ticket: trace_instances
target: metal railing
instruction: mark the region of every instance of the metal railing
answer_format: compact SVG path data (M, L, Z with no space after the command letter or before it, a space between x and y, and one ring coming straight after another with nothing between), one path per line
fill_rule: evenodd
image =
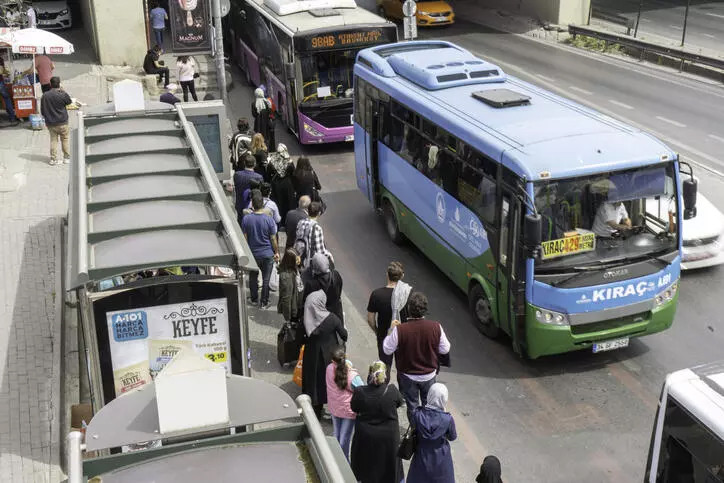
M639 50L643 59L646 53L652 53L674 58L679 59L681 63L688 62L724 70L724 59L699 54L683 50L679 48L665 46L630 37L625 35L612 33L593 28L574 25L569 25L568 31L574 38L578 35L582 35L600 39L607 43L613 43Z
M592 5L591 10L592 17L611 23L626 27L627 31L627 35L631 35L631 31L635 28L636 22L635 20L626 17L622 15L611 12Z

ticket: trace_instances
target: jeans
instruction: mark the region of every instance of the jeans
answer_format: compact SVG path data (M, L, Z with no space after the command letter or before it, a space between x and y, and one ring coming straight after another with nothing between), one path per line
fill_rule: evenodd
M4 83L4 81L0 80L0 97L2 97L4 102L6 111L7 111L10 121L14 121L17 120L12 100L8 91Z
M342 418L332 415L333 428L334 436L338 441L347 460L350 461L349 451L355 424L355 419Z
M420 405L426 405L428 392L430 388L436 381L436 377L424 382L418 382L411 379L398 371L397 375L399 388L406 401L408 422L411 423L413 410Z
M188 102L188 93L190 92L194 101L198 101L195 89L195 84L193 79L190 81L182 81L180 82L183 92L183 96L184 102Z
M61 159L58 155L57 150L58 140L60 139L63 155L67 160L70 156L69 147L69 125L66 123L58 125L47 126L50 136L50 156L51 160L61 161Z
M160 46L161 47L163 47L163 33L164 29L155 29L154 27L153 31L155 39L156 44Z
M254 256L255 260L262 273L261 305L266 305L269 301L269 282L273 266L273 257L258 257ZM256 303L258 300L258 271L252 271L249 275L249 280L251 299L252 303Z

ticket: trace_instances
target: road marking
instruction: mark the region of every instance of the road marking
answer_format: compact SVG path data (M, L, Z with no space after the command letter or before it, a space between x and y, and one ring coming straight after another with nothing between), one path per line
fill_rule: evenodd
M660 116L656 116L656 118L662 121L666 122L675 126L683 128L687 126L686 125L677 121L673 120Z
M608 101L613 104L620 107L631 110L635 109L634 108L634 107L616 100L610 99Z
M652 21L650 19L642 18L641 17L640 22L647 23L651 23Z
M717 38L716 36L711 34L703 33L702 35L709 38L715 39Z
M708 137L709 137L716 140L724 143L724 137L721 137L713 134L709 134Z
M549 82L555 82L555 79L553 79L549 77L539 74L533 74L537 77Z
M587 95L593 95L593 92L587 90L574 86L569 86L570 89Z
M724 18L724 15L712 13L709 12L709 13L704 14L706 15L720 18Z
M669 27L677 30L683 30L683 27L676 25L669 25Z

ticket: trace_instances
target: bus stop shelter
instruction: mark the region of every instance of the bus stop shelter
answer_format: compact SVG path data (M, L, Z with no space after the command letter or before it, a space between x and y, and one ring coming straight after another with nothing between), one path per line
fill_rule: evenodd
M117 102L78 111L78 125L72 134L73 148L69 192L67 271L66 288L76 293L81 347L85 353L93 414L119 395L151 383L156 374L181 348L190 347L233 374L249 376L250 368L244 273L257 268L215 170L192 121L195 106L179 104L176 108L167 104L142 100L130 109Z

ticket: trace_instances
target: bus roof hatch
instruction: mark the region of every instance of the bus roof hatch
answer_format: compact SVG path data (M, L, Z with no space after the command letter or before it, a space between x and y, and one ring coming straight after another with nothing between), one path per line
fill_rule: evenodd
M531 104L530 103L531 97L508 89L492 89L488 90L478 91L472 93L473 97L483 102L492 107L499 108L504 108Z

